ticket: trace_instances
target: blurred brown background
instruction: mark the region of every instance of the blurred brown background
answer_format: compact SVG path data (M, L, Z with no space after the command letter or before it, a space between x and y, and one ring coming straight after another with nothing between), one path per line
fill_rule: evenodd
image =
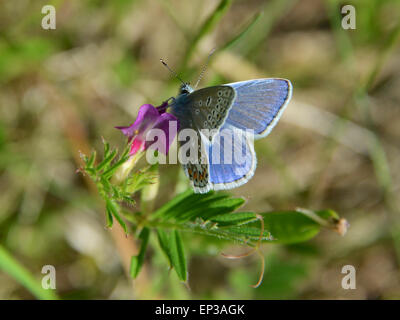
M400 255L399 177L400 153L400 55L399 40L400 2L393 0L336 1L308 0L246 0L227 1L226 10L205 29L205 23L221 1L150 0L78 1L73 0L43 1L0 1L0 244L40 280L42 265L55 265L57 272L57 293L61 298L104 299L154 298L299 299L400 299L399 259ZM179 84L159 62L161 57L187 81L194 83L208 54L213 48L217 49L200 86L264 77L281 77L291 79L294 87L293 98L280 122L268 138L255 142L259 165L252 180L231 193L247 198L246 209L260 211L300 208L332 208L352 224L345 238L325 231L308 243L288 246L265 245L266 273L263 284L257 289L249 288L258 274L258 260L250 258L238 261L225 260L219 256L222 247L199 237L187 238L190 292L167 270L161 253L154 249L148 256L144 274L136 284L125 276L114 238L104 227L104 206L82 177L74 172L80 165L78 150L88 153L91 148L100 150L102 135L112 144L122 146L125 140L113 126L133 123L141 103L158 104L177 93ZM27 290L6 273L0 273L0 299L33 298ZM163 165L157 207L169 199L181 168ZM356 7L356 30L342 30L340 9L347 3ZM42 7L46 4L54 5L57 12L56 30L41 29ZM341 286L343 265L353 265L357 272L357 290L344 290ZM249 25L249 31L232 42Z

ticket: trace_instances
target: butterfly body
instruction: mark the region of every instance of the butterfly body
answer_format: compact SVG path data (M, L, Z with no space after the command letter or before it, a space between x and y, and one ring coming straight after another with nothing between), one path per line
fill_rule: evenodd
M180 120L180 130L187 129L193 129L197 134L197 139L193 147L197 152L195 159L183 164L185 172L191 181L195 192L204 193L213 190L219 190L235 188L245 183L253 176L257 164L253 143L253 138L266 137L276 124L289 101L292 93L292 87L290 81L285 79L257 79L194 90L186 84L181 87L180 92L171 105L172 113Z
M186 106L188 102L188 97L189 93L185 91L183 93L181 89L179 94L174 100L172 104L171 103L172 112L180 121L180 128L188 128L192 125L193 121L192 119L191 110L188 108Z

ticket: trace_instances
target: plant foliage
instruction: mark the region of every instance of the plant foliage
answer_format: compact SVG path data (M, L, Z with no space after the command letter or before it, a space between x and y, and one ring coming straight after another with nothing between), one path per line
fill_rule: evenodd
M196 194L189 190L179 194L153 212L146 214L127 210L125 204L134 205L133 194L138 191L155 182L157 175L151 165L139 171L132 171L121 181L112 178L129 159L127 147L119 157L117 150L111 149L108 143L104 141L104 153L103 160L96 164L96 152L92 153L90 157L82 156L85 164L83 169L95 183L105 202L107 227L113 227L114 218L127 233L135 230L141 243L138 255L132 257L130 273L133 278L137 277L143 265L148 247L150 234L154 232L158 240L159 247L166 256L168 265L175 270L180 280L187 281L187 265L184 244L181 236L182 232L211 237L255 247L258 242L292 244L309 240L317 235L323 226L335 229L339 224L340 220L337 214L331 210L315 211L305 210L277 211L258 213L239 210L246 201L242 198L236 198L221 192L211 192L204 194Z

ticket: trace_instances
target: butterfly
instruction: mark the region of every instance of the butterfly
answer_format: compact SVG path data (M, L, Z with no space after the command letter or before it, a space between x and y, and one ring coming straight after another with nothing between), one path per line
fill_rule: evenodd
M252 138L257 139L267 136L277 123L290 100L292 95L292 85L289 80L277 78L265 78L244 81L209 87L195 90L188 84L184 83L181 87L178 95L170 105L172 113L180 120L180 130L187 129L193 129L198 133L196 142L197 156L201 161L190 161L183 165L185 173L190 180L195 193L206 193L211 190L222 190L236 188L248 182L254 174L257 164L257 160ZM237 161L236 157L231 157L230 161L226 161L225 150L230 151L234 155L241 154L241 161ZM226 139L222 136L223 132L231 133L232 139ZM213 133L206 136L201 132L206 129ZM219 159L215 160L215 153ZM247 133L252 131L254 135Z

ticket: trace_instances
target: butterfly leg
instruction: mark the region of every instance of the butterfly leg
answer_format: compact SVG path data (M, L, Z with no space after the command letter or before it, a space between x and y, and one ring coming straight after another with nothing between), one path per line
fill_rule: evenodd
M171 96L171 97L164 101L164 103L168 103L168 105L171 100L173 104L174 102L175 104L176 98Z

